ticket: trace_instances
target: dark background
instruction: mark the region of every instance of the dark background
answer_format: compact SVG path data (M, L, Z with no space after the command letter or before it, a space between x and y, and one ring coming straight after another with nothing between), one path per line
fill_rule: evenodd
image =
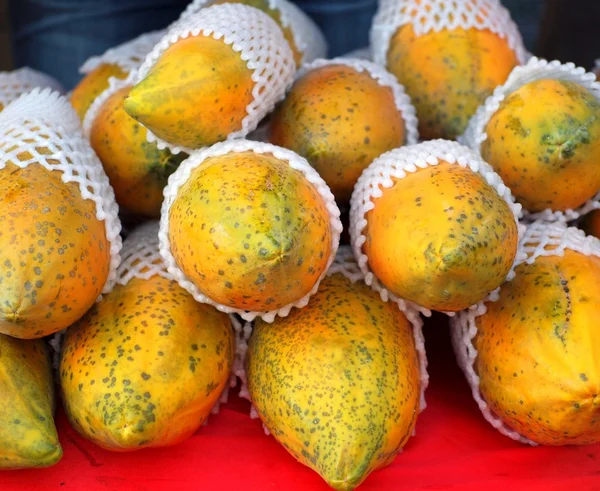
M538 56L550 59L558 59L564 62L572 61L589 69L593 67L595 58L600 58L600 0L503 0L503 4L510 10L521 31L528 49ZM0 0L0 70L11 69L10 29L8 15L7 0ZM310 4L316 0L298 0L298 4L310 12Z

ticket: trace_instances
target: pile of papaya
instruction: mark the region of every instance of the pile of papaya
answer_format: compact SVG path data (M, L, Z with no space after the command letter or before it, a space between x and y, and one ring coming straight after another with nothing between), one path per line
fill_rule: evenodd
M525 444L578 445L600 443L600 333L595 324L600 308L600 91L594 75L569 64L529 56L517 28L499 0L455 0L442 10L434 0L381 0L373 23L372 44L363 54L327 59L319 28L285 0L221 0L193 3L168 30L150 34L95 59L78 86L66 97L49 78L0 88L0 469L48 467L62 459L60 436L53 421L57 410L64 411L72 427L83 437L109 451L126 452L176 445L198 432L233 389L248 398L268 432L301 463L313 469L333 489L352 490L397 457L413 433L425 404L428 378L422 326L433 311L447 314L457 359L486 418L502 433Z

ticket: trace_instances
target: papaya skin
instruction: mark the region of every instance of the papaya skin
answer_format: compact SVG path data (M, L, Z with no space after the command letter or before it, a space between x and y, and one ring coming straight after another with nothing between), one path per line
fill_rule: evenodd
M82 199L78 183L65 183L61 180L62 172L49 171L34 162L22 170L10 162L0 173L0 187L3 191L3 203L0 209L0 326L0 333L20 338L30 339L47 336L65 328L83 316L101 293L109 274L111 258L109 242L106 237L105 223L96 219L96 205L92 200Z
M169 177L187 156L184 152L174 155L167 149L160 151L155 143L147 142L147 130L125 112L123 102L131 88L125 87L108 98L101 108L92 125L90 140L92 147L100 159L114 189L117 201L120 207L136 215L151 218L159 218L163 199L163 192Z
M125 111L158 137L176 145L196 149L225 140L229 134L242 128L242 122L247 114L247 107L253 99L253 88L252 71L235 51L222 40L217 40L211 37L199 36L182 39L167 49L145 78L133 87L124 103Z
M537 258L533 264L523 264L516 268L516 277L502 287L499 301L487 303L488 312L476 319L478 333L473 342L477 351L476 370L480 377L481 392L493 411L511 427L531 440L544 445L588 444L600 442L600 372L597 361L600 357L600 334L596 328L596 321L600 313L600 258L586 256L567 249L564 256L545 256Z
M353 283L342 275L336 274L324 279L318 291L305 308L291 312L288 317L278 319L271 325L257 319L249 345L246 363L248 383L252 400L263 422L275 438L299 461L319 473L330 486L338 490L352 490L361 484L371 472L390 464L413 432L419 410L420 390L420 370L411 325L394 303L384 303L377 294L361 282Z
M52 466L62 458L62 449L59 442L53 418L54 406L54 385L50 360L45 344L42 340L21 340L0 334L0 469L20 469Z
M88 110L96 98L109 87L109 78L114 77L120 79L126 78L127 74L122 68L115 64L102 64L86 75L72 91L70 100L82 122Z
M467 29L440 30L416 37L412 25L408 24L401 27L391 39L387 59L387 67L405 87L416 109L419 122L419 133L422 140L439 138L454 139L463 133L470 118L497 86L503 84L511 71L518 63L516 55L509 47L507 41L487 30Z
M367 213L366 241L364 247L372 271L392 293L432 310L458 311L475 304L503 283L512 266L517 251L518 231L514 216L508 205L482 177L469 169L442 161L436 166L428 166L395 181L393 186L384 190L383 195L375 200L375 208Z
M280 10L275 9L271 9L268 0L218 0L209 4L214 5L229 3L238 3L254 7L262 11L268 15L277 23L281 30L292 51L297 68L302 64L303 54L296 45L293 32L289 26L285 27L282 22Z
M60 374L66 412L72 425L81 435L106 449L114 451L130 451L148 447L161 447L174 445L190 437L207 418L228 382L234 355L234 338L229 317L210 306L199 304L174 281L158 276L145 280L134 278L125 286L119 285L100 302L77 324L68 329L63 345Z
M496 170L521 204L529 211L541 211L547 208L554 210L565 210L579 207L596 194L600 187L600 103L588 90L573 82L546 79L529 83L509 95L502 101L486 127L487 138L481 145L481 156Z
M305 157L327 183L340 205L348 204L355 184L364 169L376 158L387 151L402 145L405 140L405 130L403 116L397 109L392 91L389 87L382 86L368 74L344 65L328 65L311 71L295 83L285 100L275 113L272 119L270 141L275 144L292 150Z
M279 309L307 295L327 268L332 249L331 227L325 201L300 171L292 169L289 164L273 157L248 151L210 158L193 171L189 179L180 189L170 210L169 233L172 254L180 268L202 293L217 303L241 310L267 312Z

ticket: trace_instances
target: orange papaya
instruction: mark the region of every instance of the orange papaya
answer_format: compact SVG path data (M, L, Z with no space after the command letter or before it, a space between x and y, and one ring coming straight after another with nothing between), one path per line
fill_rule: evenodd
M254 98L253 89L252 71L238 53L222 39L199 35L181 39L167 49L152 68L146 77L134 86L125 100L124 107L127 113L161 139L188 148L198 148L222 141L231 133L241 129L243 121L247 114L247 107Z
M509 205L482 176L469 168L441 161L437 166L427 166L394 181L391 187L383 189L382 196L374 200L374 208L366 214L367 224L363 234L366 238L363 250L367 256L370 269L389 291L428 309L444 311L459 311L477 303L503 283L513 264L516 255L518 242L518 226Z
M354 283L338 272L324 279L319 289L305 308L291 312L288 317L276 319L272 325L257 319L249 343L246 362L247 382L252 401L261 419L272 435L299 461L319 473L330 486L338 490L352 490L361 484L371 472L390 464L412 434L419 411L421 383L419 364L411 324L395 303L384 303L378 294L361 282Z
M284 101L275 112L270 125L270 142L292 150L306 158L326 182L334 194L339 205L343 206L348 204L355 184L364 169L377 157L387 151L400 146L405 142L405 124L390 87L381 85L366 71L360 72L353 68L342 64L332 64L313 69L296 81Z
M576 83L562 80L544 79L528 83L506 96L484 129L488 138L481 145L482 158L491 164L525 209L534 212L549 208L553 210L565 210L579 207L600 190L600 169L597 164L600 154L600 103L590 91Z
M119 65L115 64L103 63L89 73L84 76L83 78L73 90L70 97L71 102L82 122L88 110L96 98L109 87L109 79L112 77L123 79L128 75Z
M40 340L21 340L0 334L0 469L16 469L52 466L62 458L62 449L58 439L53 417L54 407L54 383L50 359L44 341Z
M496 87L503 84L514 67L519 64L515 52L510 48L507 40L488 30L470 29L444 29L417 36L411 24L406 24L398 29L391 40L387 56L387 67L406 89L416 109L419 122L419 133L422 139L433 139L438 138L453 139L463 133L470 118Z
M0 333L20 338L38 338L54 333L67 327L85 314L100 294L109 275L111 259L110 244L106 235L105 222L97 219L95 201L82 198L79 183L63 183L61 171L50 171L35 162L22 169L10 162L0 172L0 187L3 191L0 210L0 327ZM23 159L31 157L24 152Z
M207 418L229 380L234 354L234 338L230 318L211 306L199 304L173 280L157 275L147 279L132 278L126 285L119 284L97 304L78 322L67 330L63 344L59 371L65 408L71 424L81 435L107 450L130 451L148 447L172 446L191 436Z
M510 427L534 442L547 445L600 443L600 372L597 361L600 357L600 333L596 327L596 320L600 314L600 258L585 255L567 248L563 256L540 256L531 264L524 263L516 267L516 278L502 286L498 301L487 303L487 312L476 318L477 334L473 341L478 354L474 367L480 379L480 390L492 410Z
M158 219L163 199L163 190L170 176L187 156L184 152L174 155L167 149L159 150L155 142L147 142L147 130L124 111L123 102L129 93L130 87L124 87L109 96L100 108L91 126L90 143L101 161L115 192L116 199L121 208L135 215Z
M277 310L306 296L325 272L332 252L332 230L326 202L301 171L293 169L289 164L271 155L245 151L207 158L200 166L193 170L188 180L181 186L169 211L169 226L168 231L172 254L178 266L203 294L215 302L235 309L264 312Z

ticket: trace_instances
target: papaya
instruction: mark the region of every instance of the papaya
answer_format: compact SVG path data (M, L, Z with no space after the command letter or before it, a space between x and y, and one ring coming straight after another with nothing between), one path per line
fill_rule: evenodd
M421 168L401 179L392 178L395 184L383 190L383 195L374 201L374 208L366 214L367 225L363 233L366 239L363 249L367 256L370 269L389 291L428 309L443 311L459 311L477 303L503 283L512 266L517 252L518 230L514 215L506 202L481 176L467 167L440 161L439 165Z
M75 109L81 121L83 121L88 110L96 98L109 87L109 78L114 77L120 79L126 78L127 74L119 65L105 63L100 65L92 71L84 76L77 86L73 90L70 97L71 103Z
M596 322L600 312L600 258L566 249L563 256L540 256L531 264L524 263L516 267L516 277L501 288L499 301L487 303L487 312L476 318L477 334L473 341L478 353L474 368L480 377L480 391L493 411L509 426L522 435L537 443L547 445L587 444L600 442L600 336Z
M353 283L339 272L324 279L319 289L305 308L291 312L288 317L276 319L272 325L257 319L249 343L246 362L247 382L252 401L261 419L272 435L299 461L317 472L334 489L351 490L360 485L371 472L390 464L413 432L420 406L420 371L411 324L395 304L383 302L379 296L362 282Z
M81 435L105 449L116 451L131 451L143 448L175 445L191 436L207 418L229 380L234 354L234 337L229 317L211 306L199 304L173 280L156 275L148 279L133 278L125 285L119 284L99 302L78 322L67 330L63 344L59 371L65 408L70 422Z
M417 36L411 24L406 24L398 29L391 39L387 56L387 67L398 79L410 96L418 115L420 137L425 140L439 138L454 139L463 133L470 118L496 87L503 84L514 67L518 65L518 58L508 45L507 40L487 30L469 29L444 29Z
M125 87L116 91L103 103L91 126L90 143L101 161L115 192L116 199L121 208L137 216L159 218L163 197L163 190L170 176L187 156L183 153L174 155L167 149L159 150L155 142L147 142L147 130L124 111L123 102L129 93L130 87Z
M0 469L16 469L42 467L48 467L58 462L62 456L62 449L59 442L53 418L54 406L54 384L50 359L44 341L40 340L21 340L0 334Z
M325 200L301 172L271 155L245 151L207 158L200 166L193 170L188 180L181 187L169 211L169 226L168 231L172 254L177 264L191 282L208 298L222 305L236 309L264 312L274 311L302 298L310 292L327 268L332 251L332 230Z
M229 3L240 3L261 10L274 20L280 28L292 51L297 68L302 64L303 54L296 45L294 34L290 26L284 26L282 20L282 12L278 6L278 2L274 2L267 0L218 0L210 3L210 5L215 5Z
M600 103L590 91L576 83L561 80L543 79L528 83L505 97L485 128L487 138L481 145L481 155L497 172L525 209L534 212L546 209L563 210L577 208L583 204L600 190L600 166L596 165L600 157Z
M21 169L9 161L0 172L0 187L3 191L0 209L0 308L0 333L20 338L38 338L52 334L67 327L84 315L100 294L109 275L111 259L110 245L106 235L105 222L97 219L95 201L82 198L79 183L63 183L61 171L50 171L35 162ZM27 160L31 156L23 151L22 157Z
M242 122L247 114L247 106L254 100L252 73L239 53L221 39L199 35L181 39L167 49L152 68L146 77L133 87L123 103L126 112L158 137L173 144L193 149L207 146L226 139L229 134L242 128Z
M402 114L397 108L391 88L379 84L367 71L361 72L342 64L322 66L310 71L296 82L289 93L272 118L270 140L274 144L288 148L305 157L327 183L341 207L349 202L355 184L364 169L377 157L387 151L400 146L405 142L405 127Z

